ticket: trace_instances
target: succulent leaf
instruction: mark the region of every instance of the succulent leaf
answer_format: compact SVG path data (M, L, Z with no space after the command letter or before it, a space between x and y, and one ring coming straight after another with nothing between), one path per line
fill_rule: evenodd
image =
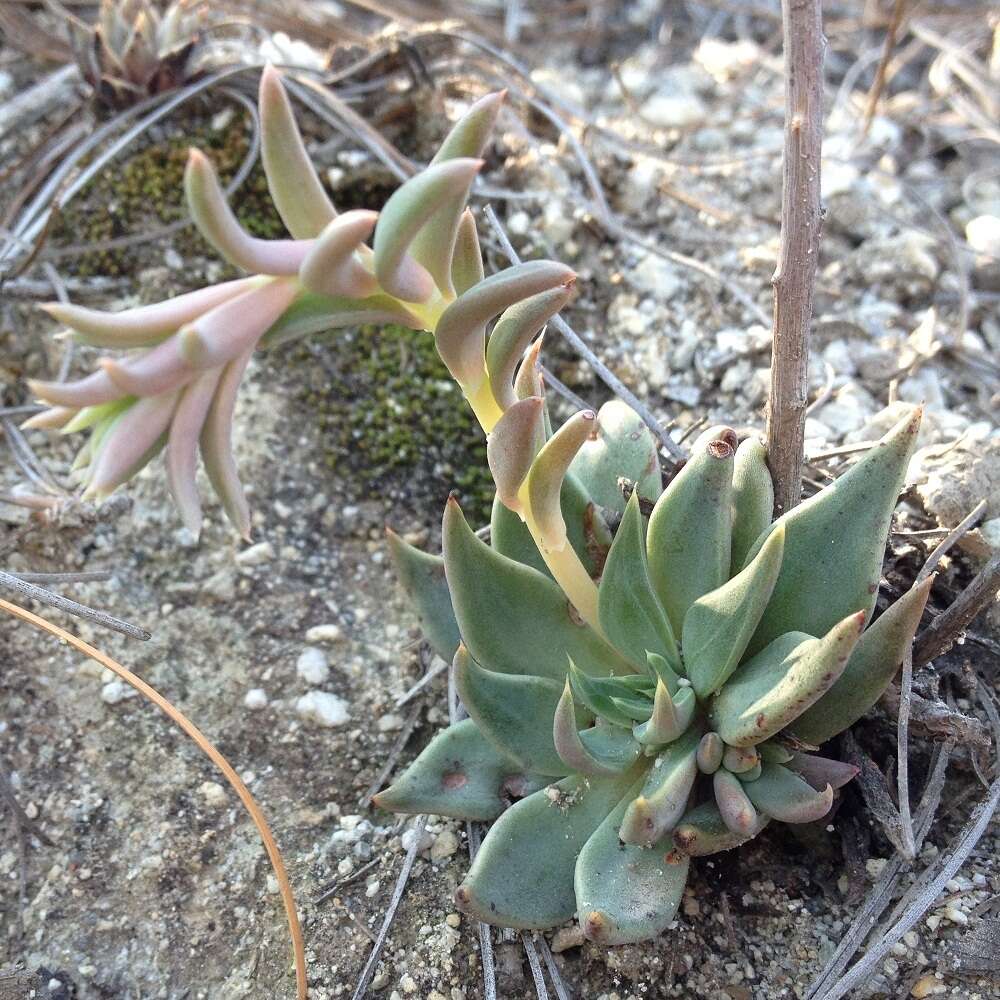
M299 271L299 277L303 286L309 291L333 297L342 296L361 300L378 292L378 283L370 270L363 265L359 255L359 250L368 250L364 243L374 228L379 213L354 209L332 220L317 237L314 245L304 259Z
M497 495L504 505L512 511L520 512L523 508L520 490L543 443L544 431L543 420L544 400L537 396L515 401L508 407L487 438L487 459L497 487Z
M695 690L702 699L719 690L737 669L770 598L781 567L784 547L784 528L773 532L748 566L722 586L699 597L685 613L682 636L685 670Z
M762 534L770 526L774 504L774 491L772 478L766 461L767 455L765 445L756 437L749 437L740 443L735 455L733 475L733 509L731 565L730 573L733 577L746 565L747 557Z
M696 757L698 769L704 774L713 774L721 766L725 751L725 745L718 733L708 732L703 735L698 745Z
M760 811L773 818L787 823L805 823L817 820L828 814L833 802L833 788L828 784L819 792L792 770L777 764L766 764L757 779L744 785L745 791L750 800Z
M650 579L654 590L666 612L675 636L681 634L685 614L697 599L721 586L728 578L730 565L731 491L735 434L726 427L708 440L700 439L691 458L661 494L650 517L647 533L647 547Z
M797 752L789 755L786 761L772 761L772 763L782 763L801 777L816 790L823 791L828 785L835 789L844 786L859 773L859 768L854 765L814 755Z
M758 821L757 811L738 777L723 766L716 770L713 776L713 788L715 801L724 824L732 833L741 836L750 836L756 828Z
M517 763L504 755L483 736L472 719L465 719L441 731L389 788L376 795L373 800L377 807L397 812L424 813L481 821L491 820L502 812L513 798L533 794L549 780L524 773Z
M654 695L652 713L648 720L634 727L633 734L636 740L644 746L661 746L678 739L687 729L694 717L697 707L697 700L691 687L680 687L672 697L664 681L658 679Z
M602 724L581 734L570 682L567 678L553 718L553 742L557 753L569 772L591 777L620 774L634 763L641 750L626 728Z
M769 738L787 726L825 693L842 673L864 625L865 612L856 612L837 624L821 639L794 632L781 636L740 667L714 700L710 712L714 728L728 745L738 747L752 746Z
M478 158L483 155L506 95L506 89L488 94L474 102L450 130L431 162L435 164L448 160L467 157Z
M634 720L633 715L624 710L620 705L622 699L612 694L616 690L626 694L628 689L615 687L609 684L603 684L600 677L591 676L578 668L570 657L568 677L575 698L588 708L594 715L605 720L614 725L619 726L631 731ZM646 707L647 712L651 712L651 702Z
M758 812L756 825L747 833L735 833L727 827L718 807L714 800L701 804L685 814L674 831L673 840L675 848L680 854L692 857L705 856L735 848L756 836L769 822L769 816Z
M456 295L462 295L485 278L485 274L475 219L470 209L466 208L460 219L452 256L451 275L451 282Z

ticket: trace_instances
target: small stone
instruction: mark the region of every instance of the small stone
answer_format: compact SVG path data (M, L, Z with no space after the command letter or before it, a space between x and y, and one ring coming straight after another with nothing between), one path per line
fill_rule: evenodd
M344 876L351 874L354 870L354 862L350 857L346 857L338 863L337 870L339 875Z
M400 716L392 713L379 717L376 724L377 729L381 732L388 732L397 731L403 727L405 720Z
M244 698L245 707L253 711L257 711L266 707L268 703L268 697L264 689L258 688L248 690Z
M367 884L365 891L366 897L370 899L375 897L379 892L381 883L378 879Z
M425 850L432 845L433 839L431 835L424 829L417 830L413 828L409 828L401 835L400 842L403 850L409 852L415 848L417 852Z
M297 675L307 683L314 686L322 685L329 679L330 671L326 654L320 649L316 647L306 647L298 657L296 665Z
M225 788L219 783L212 781L205 781L199 786L198 791L207 806L214 809L220 808L226 805L228 801L228 795Z
M929 972L920 977L915 984L911 987L910 995L918 1000L929 996L942 994L946 992L946 987L934 974Z
M446 830L437 835L431 848L430 854L431 860L436 862L441 861L455 854L459 846L457 837L453 832Z
M970 246L979 253L992 257L1000 257L1000 217L992 215L981 215L972 219L966 226L966 238Z
M320 691L311 691L296 701L296 711L304 719L329 728L340 726L349 721L350 717L347 704L344 700L332 693Z
M458 928L461 923L461 917L459 913L448 913L445 919L448 926L454 928Z
M343 634L341 628L335 624L330 623L314 626L308 629L305 636L307 642L311 643L332 642L337 642L342 638Z
M407 973L400 978L400 987L405 994L413 994L417 992L418 986L412 976Z
M263 541L238 552L235 558L236 562L244 566L254 566L263 564L272 561L275 557L275 552L272 544L267 541Z
M580 947L584 944L585 938L582 929L579 925L574 924L570 926L558 929L553 936L550 947L552 952L557 953L567 950L571 948Z
M869 875L875 878L880 876L887 863L887 859L877 858L867 860L866 865L866 869Z
M129 687L122 682L116 679L104 684L101 690L101 698L107 705L117 705L128 697L130 693Z
M663 93L653 95L642 106L640 115L653 125L664 128L682 128L704 123L707 113L704 103L693 94L678 96Z

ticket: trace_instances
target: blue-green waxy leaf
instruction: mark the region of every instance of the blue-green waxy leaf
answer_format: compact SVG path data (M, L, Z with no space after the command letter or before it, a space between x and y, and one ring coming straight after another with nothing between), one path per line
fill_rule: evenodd
M898 668L919 624L934 578L930 577L912 588L892 605L864 632L839 679L828 692L794 722L791 728L797 738L817 746L848 728L870 709L882 695Z
M675 671L663 656L655 653L647 653L647 664L648 672L653 676L663 681L671 694L675 693L681 682L681 674Z
M569 769L557 753L553 740L553 720L562 689L555 682L535 676L506 674L485 670L473 661L464 646L460 646L454 658L454 675L456 688L467 710L485 737L507 756L515 760L527 771L559 776L569 773Z
M631 730L634 718L616 704L615 688L601 682L600 678L593 677L581 671L571 659L568 676L575 698L584 705L596 716L618 726ZM623 689L619 689L619 694L625 693Z
M449 663L453 658L461 640L447 584L442 557L428 554L408 544L394 532L387 529L388 548L399 582L413 610L417 614L422 632L436 653Z
M723 767L734 774L742 775L753 770L760 762L760 756L755 747L727 747L724 752L722 763Z
M451 270L452 285L457 295L461 295L484 278L484 269L475 220L470 209L466 208L460 219L453 252Z
M738 747L751 746L768 739L787 726L820 698L834 683L843 671L863 629L865 612L856 612L837 624L822 638L813 638L795 631L779 637L741 667L716 696L710 710L713 727L728 745Z
M528 674L557 681L561 690L570 656L584 672L599 675L634 672L627 662L608 644L574 616L563 592L550 580L533 569L505 557L475 536L454 499L448 501L444 517L442 537L446 574L461 635L473 658L487 669L503 673Z
M787 763L793 759L793 753L789 751L780 743L775 741L758 744L755 748L761 760L766 763L772 763L783 764Z
M698 769L704 774L713 774L721 765L725 751L725 745L718 733L710 732L703 735L698 745L696 758Z
M619 777L585 779L571 775L515 804L497 820L487 835L464 882L455 893L456 904L465 913L495 925L523 928L547 928L568 920L575 912L574 872L578 855L587 841L638 778L634 768Z
M738 847L758 834L769 823L769 817L761 813L757 813L757 821L752 831L745 833L735 833L727 827L717 805L713 800L701 804L685 814L674 831L673 840L675 848L682 854L692 857L704 856Z
M734 576L742 569L751 550L760 536L771 524L774 502L774 490L771 476L766 460L766 448L758 438L750 437L743 441L736 450L733 475L733 504L734 508L730 575Z
M587 776L608 776L621 773L633 764L642 750L627 729L607 724L599 719L596 726L581 733L570 682L568 677L554 715L552 736L556 751L570 772Z
M599 428L595 439L584 444L570 468L581 480L596 503L607 509L624 513L625 501L617 480L624 478L635 484L641 499L655 501L662 491L662 478L659 465L657 444L652 434L635 411L620 400L614 399L604 404L599 411Z
M751 656L781 634L797 629L821 636L845 616L863 607L869 615L874 606L890 521L916 439L921 413L916 408L848 471L827 488L780 517L770 531L783 524L786 533L783 565L770 600L749 648Z
M665 748L648 771L641 790L628 806L623 816L619 836L624 843L639 844L654 844L672 830L684 813L698 771L696 758L701 733L693 727L679 739Z
M645 666L649 652L663 656L675 669L679 669L680 659L672 629L662 606L653 591L647 570L643 520L639 510L638 495L633 492L608 555L598 592L598 611L600 625L609 641L639 667Z
M436 164L445 160L464 157L480 157L484 152L506 94L505 90L488 94L474 102L450 130L431 162Z
M752 802L748 797L739 778L724 767L720 767L713 774L713 789L716 805L726 827L733 833L740 836L750 836L758 823L757 813Z
M620 844L618 830L632 795L630 791L591 837L581 851L575 867L575 886L578 919L585 937L604 946L618 945L646 940L660 934L673 919L682 896L690 863L688 858L670 855L673 841L661 842L652 847ZM632 791L638 791L638 782Z
M528 529L519 515L511 510L496 496L493 503L490 526L490 545L498 553L512 560L530 567L551 579L551 574L536 546ZM567 518L568 530L572 528L572 520Z
M679 738L687 729L693 719L697 706L697 700L691 687L685 686L678 689L675 695L671 695L666 684L659 679L654 694L652 713L648 719L633 728L633 736L642 746L653 747L670 743Z
M819 792L792 770L779 764L768 764L763 767L761 775L755 780L744 785L746 794L758 810L775 819L790 823L805 823L817 820L828 814L833 802L833 788L828 784Z
M719 690L736 669L768 603L781 567L784 543L784 531L780 528L771 534L762 548L748 566L725 584L697 599L685 614L682 637L685 669L693 687L700 697L704 698Z
M466 719L438 733L407 769L385 790L376 795L373 800L379 808L411 814L426 813L469 820L488 821L499 815L513 799L529 795L545 785L550 779L528 774L514 761L501 753L481 734L472 719Z
M675 635L680 635L685 615L692 604L705 594L719 587L728 579L730 566L731 496L733 460L736 444L735 432L725 427L709 440L700 439L694 454L661 495L650 517L646 539L650 579L654 590L666 612Z

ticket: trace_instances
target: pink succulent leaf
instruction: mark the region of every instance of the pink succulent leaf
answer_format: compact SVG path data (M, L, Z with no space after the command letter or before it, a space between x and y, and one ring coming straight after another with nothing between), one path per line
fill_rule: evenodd
M262 274L286 276L295 275L314 244L314 240L265 240L253 237L242 228L228 204L212 164L199 150L191 149L184 180L189 210L194 223L205 238L227 260L245 270Z
M520 511L521 503L518 493L544 440L544 400L538 396L514 402L507 410L487 437L487 459L497 487L497 494L503 504L513 511Z
M374 228L379 213L369 211L358 210L347 212L330 222L317 239L313 248L302 263L300 278L304 287L310 291L331 296L344 296L352 298L365 298L378 292L378 285L374 275L363 266L356 253Z
M297 281L287 279L272 279L217 307L181 330L177 337L179 354L187 365L199 370L218 367L255 348L263 335L291 305L299 291Z
M121 360L106 358L100 359L99 364L114 384L128 394L140 397L155 396L181 387L194 377L196 371L181 352L181 335L176 335L141 355Z
M30 417L20 425L21 429L60 429L75 417L78 411L76 407L52 407Z
M217 368L205 372L184 389L174 413L169 432L166 455L166 468L169 489L185 526L197 537L200 531L202 516L200 497L196 482L197 460L199 439L223 369Z
M49 382L34 380L29 380L28 384L34 394L44 402L55 406L76 408L110 402L128 395L128 391L115 384L104 370L99 370L78 381L70 382Z
M828 784L836 789L846 785L859 773L859 769L854 765L823 757L796 752L785 766L798 774L817 791L823 791Z
M182 326L194 320L203 313L252 287L256 279L250 278L226 282L196 290L159 303L143 306L117 313L109 313L60 302L45 303L42 308L57 321L71 328L77 340L95 347L122 349L153 346Z
M200 436L200 448L205 469L227 515L241 536L249 542L251 525L249 507L241 484L232 450L232 423L240 382L253 350L228 363L221 376Z

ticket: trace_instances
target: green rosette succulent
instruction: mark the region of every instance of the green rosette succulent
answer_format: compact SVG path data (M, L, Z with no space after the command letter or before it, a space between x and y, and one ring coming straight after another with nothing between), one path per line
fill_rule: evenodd
M675 916L692 858L736 848L772 822L805 823L824 818L855 767L810 752L855 722L876 702L896 671L921 617L931 580L914 587L872 622L886 537L921 417L915 409L837 481L772 523L773 490L762 443L719 426L702 435L682 470L662 490L654 441L635 414L618 402L577 414L552 434L529 353L487 447L498 491L488 543L474 532L453 499L444 512L442 557L420 553L392 534L389 543L405 589L436 652L453 661L454 681L469 716L443 730L375 802L384 809L494 822L454 898L462 910L487 923L518 928L548 928L576 916L587 938L609 945L645 940L662 932ZM619 476L637 485L624 503Z

